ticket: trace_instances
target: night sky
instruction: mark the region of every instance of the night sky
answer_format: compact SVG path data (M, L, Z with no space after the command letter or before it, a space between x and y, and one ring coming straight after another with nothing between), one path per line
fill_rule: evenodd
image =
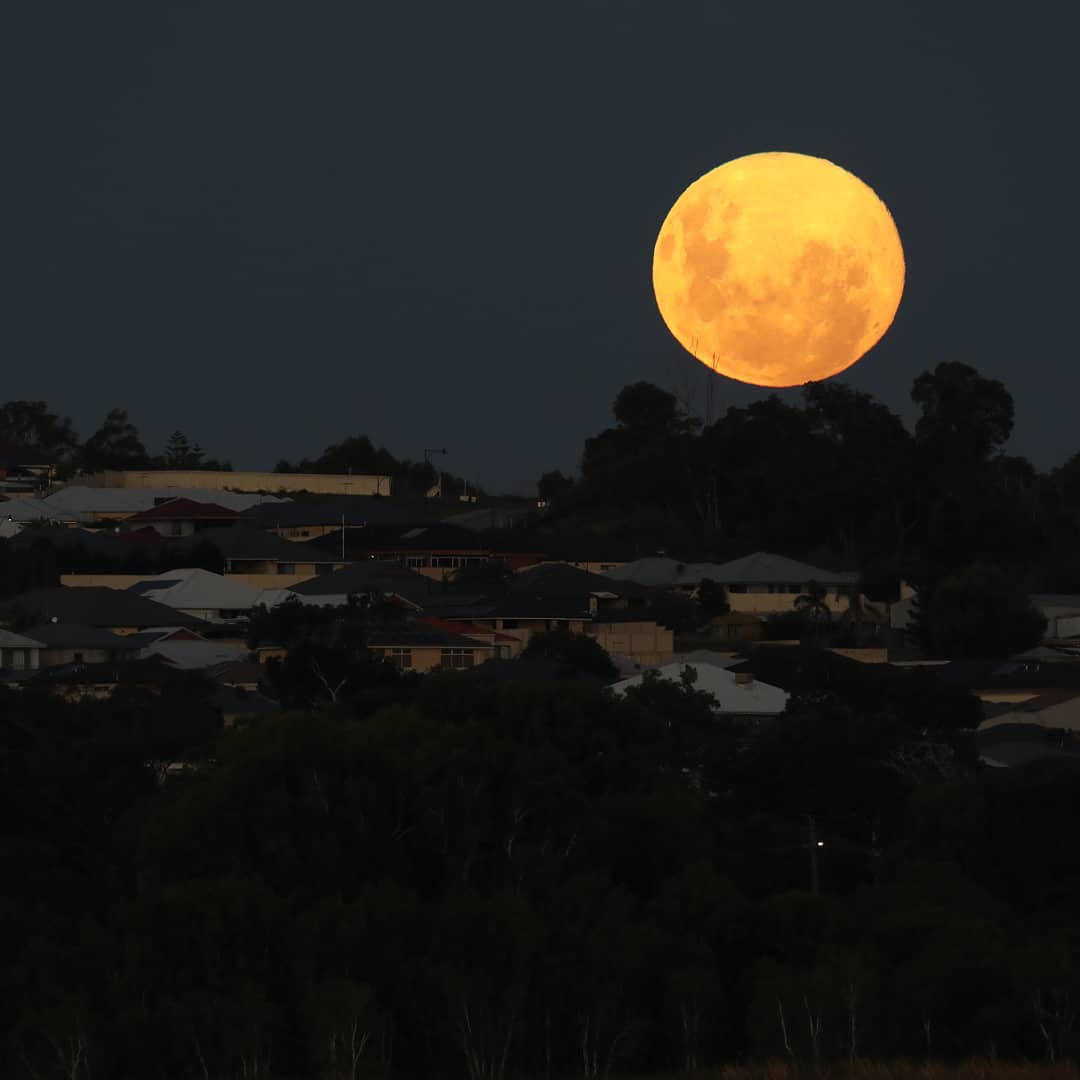
M1012 448L1046 468L1079 450L1077 350L1080 116L1075 18L1063 3L672 0L408 0L80 3L21 0L0 15L4 158L2 399L45 398L87 437L110 407L126 407L154 453L176 427L239 468L269 468L279 457L311 456L348 434L365 433L403 458L445 445L445 467L495 490L530 492L544 468L576 469L584 437L609 424L612 398L625 383L647 378L704 404L706 379L713 380L713 409L745 404L768 392L710 375L672 340L657 314L650 284L651 246L670 203L701 173L739 155L780 149L826 157L863 178L890 206L906 250L908 283L897 321L882 343L842 378L913 419L908 393L915 375L942 360L962 360L1007 383L1018 405Z

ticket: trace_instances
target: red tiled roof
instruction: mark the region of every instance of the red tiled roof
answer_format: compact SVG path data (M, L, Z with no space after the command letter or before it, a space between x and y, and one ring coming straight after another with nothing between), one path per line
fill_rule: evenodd
M163 544L168 543L168 539L148 525L137 529L120 533L118 538L134 545L157 544Z
M239 520L245 515L217 504L199 502L185 498L176 498L131 516L127 520L131 522L171 521L186 520Z

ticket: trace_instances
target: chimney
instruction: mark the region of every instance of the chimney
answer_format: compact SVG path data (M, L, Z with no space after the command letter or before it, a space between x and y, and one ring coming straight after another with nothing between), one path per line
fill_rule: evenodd
M736 685L741 685L745 687L749 687L753 683L754 679L753 673L736 673L734 677Z

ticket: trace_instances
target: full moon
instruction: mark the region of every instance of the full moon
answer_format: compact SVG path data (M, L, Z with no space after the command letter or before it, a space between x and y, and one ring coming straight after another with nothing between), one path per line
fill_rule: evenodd
M653 252L653 286L660 314L672 334L694 357L721 374L751 384L782 388L828 378L850 367L880 340L896 314L904 287L905 263L899 235L888 209L869 186L850 173L823 158L771 151L735 159L706 173L682 193L663 222Z

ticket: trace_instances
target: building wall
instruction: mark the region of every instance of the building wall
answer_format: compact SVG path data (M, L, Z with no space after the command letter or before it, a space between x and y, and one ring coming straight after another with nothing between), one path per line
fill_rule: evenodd
M226 561L226 571L228 576L244 580L253 577L267 578L268 583L265 587L289 587L285 582L293 583L307 580L317 575L316 566L324 566L334 570L341 569L347 564L339 561L331 564L298 561L294 563L288 563L278 560L230 559ZM285 572L281 572L280 567L292 567Z
M156 576L155 574L140 574L136 573L118 574L77 573L73 574L64 574L60 576L60 584L69 587L105 587L122 590L140 582L147 581Z
M443 651L441 647L406 647L409 654L408 663L402 663L403 669L422 673L427 673L443 666ZM495 654L494 648L486 646L480 646L473 651L473 667L492 658ZM377 647L372 647L371 651L388 659L394 660L394 649Z
M671 661L674 649L674 631L650 621L611 623L595 622L587 632L609 653L615 653L627 656L642 666L660 666Z
M750 613L763 615L785 613L796 610L795 599L801 594L762 591L734 592L728 590L727 597L730 609L734 612ZM837 596L831 589L825 598L825 603L832 614L839 614L847 610L847 600ZM767 586L749 586L748 588L758 590L766 590Z
M292 473L173 470L121 471L108 470L80 478L80 483L93 487L144 488L167 488L172 487L220 491L225 490L255 493L261 492L276 493L283 491L307 491L321 494L392 495L392 482L390 476L372 475L306 474Z
M103 663L107 662L112 658L109 650L97 649L48 648L41 650L39 663L42 669L76 662L76 654L80 654L82 663L90 664Z
M480 626L489 627L499 632L515 638L520 642L523 650L527 646L532 635L558 629L565 629L578 634L585 633L585 621L581 619L565 620L514 620L475 618L470 620Z

